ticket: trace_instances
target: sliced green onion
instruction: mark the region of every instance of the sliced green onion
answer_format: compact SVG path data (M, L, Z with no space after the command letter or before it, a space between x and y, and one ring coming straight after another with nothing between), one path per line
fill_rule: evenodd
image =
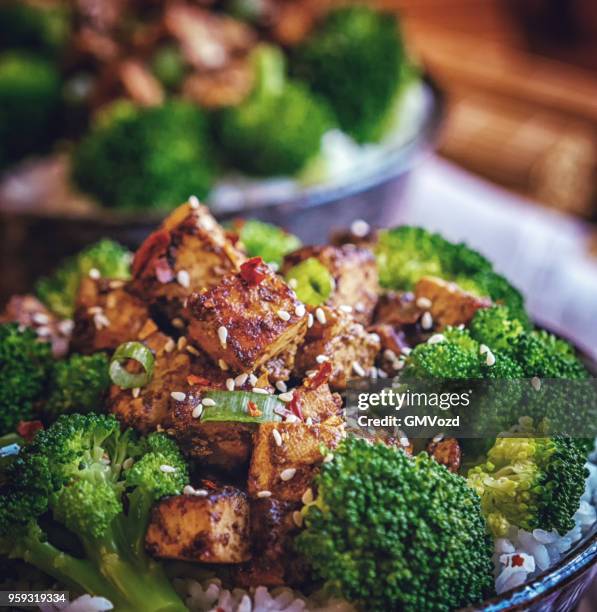
M128 389L142 387L149 383L153 375L154 361L154 357L149 348L139 342L127 342L120 345L116 350L110 363L109 374L111 379L114 384L124 389ZM139 363L144 371L139 373L130 373L123 367L127 360L133 360Z
M324 304L335 289L335 282L333 276L325 266L315 257L311 257L304 260L289 270L286 275L286 281L295 280L295 292L299 300L311 306L318 306Z
M277 399L275 395L268 395L257 393L241 391L221 391L215 390L202 393L202 400L211 399L216 405L205 405L201 417L201 422L223 422L230 421L235 422L258 423L283 420L279 413L289 412L284 403ZM249 401L253 403L261 413L259 416L251 416L249 408Z

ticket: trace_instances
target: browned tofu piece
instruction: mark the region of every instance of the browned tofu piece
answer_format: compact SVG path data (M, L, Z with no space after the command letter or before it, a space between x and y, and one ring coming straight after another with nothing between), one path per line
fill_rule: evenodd
M167 336L154 329L147 337L142 334L137 338L150 348L154 355L154 369L151 381L139 390L122 389L112 384L108 405L108 409L123 423L143 433L155 430L158 426L169 427L173 422L172 405L178 404L171 394L178 392L192 397L188 392L198 380L203 387L223 388L225 383L224 373L213 365L205 355L187 343L185 338L179 339L177 343Z
M51 343L53 356L59 358L65 357L68 352L70 339L74 322L67 320L60 320L50 311L33 295L14 295L9 300L4 310L0 315L0 323L12 322L33 329L41 340Z
M178 318L185 319L184 303L192 293L217 285L225 275L236 272L244 259L243 253L236 247L210 213L206 207L188 203L179 207L168 216L159 229L148 237L135 254L132 267L133 275L133 285L135 292L149 302L170 320Z
M436 461L447 468L451 472L457 473L461 464L461 451L458 440L452 437L442 438L439 436L430 441L426 450Z
M301 385L293 390L293 405L298 407L304 420L310 419L314 423L318 423L339 415L342 408L342 397L337 393L332 393L328 385L325 381L320 384L311 384L313 379L306 378Z
M321 452L321 447L335 448L344 435L343 421L337 416L323 423L308 425L303 422L265 423L260 425L256 433L249 471L248 488L250 497L259 497L260 492L269 491L274 498L286 501L299 501L310 486L316 471L324 458ZM273 433L274 428L278 431L279 437Z
M183 401L171 400L170 422L175 437L181 449L186 456L199 460L202 466L212 468L226 472L237 472L247 469L253 445L253 435L257 428L255 423L203 421L193 416L193 410L200 404L201 394L199 390L191 389Z
M421 307L422 302L433 318L434 329L439 330L449 326L467 325L478 309L492 306L492 302L489 298L476 296L460 288L457 284L434 277L422 277L415 286L415 294L417 302Z
M293 517L293 513L301 511L302 503L282 501L271 498L250 499L250 520L251 560L234 568L234 583L242 587L295 585L301 584L307 577L307 565L294 551L293 540L300 530Z
M374 317L375 323L387 324L398 327L415 324L420 318L423 313L423 309L419 308L416 303L416 299L414 294L410 292L396 292L390 291L381 295L378 301Z
M142 300L131 293L130 286L122 281L114 280L84 278L80 285L74 317L75 324L72 339L72 350L85 354L103 350L112 351L124 342L136 339L140 331L150 318L147 306Z
M283 265L282 271L285 275L292 267L309 258L316 258L326 267L334 279L335 287L325 305L334 308L342 307L347 310L351 309L352 314L356 321L367 324L371 322L380 291L378 279L377 267L373 253L368 249L349 244L334 246L329 245L304 247L286 256Z
M250 260L241 266L240 274L228 276L212 289L191 296L188 303L188 309L190 316L189 337L225 369L227 368L236 373L251 372L278 355L296 346L303 338L307 328L307 314L291 288L265 264L259 260Z
M297 354L294 373L298 376L303 376L310 371L317 370L323 361L329 361L332 365L332 373L329 379L329 384L332 389L339 390L345 389L349 380L368 376L380 347L380 340L377 335L368 333L360 323L356 323L350 314L345 313L339 310L326 307L314 309L315 314L312 327L308 331L304 342Z
M145 539L146 549L153 557L208 563L240 563L250 559L249 518L249 506L246 494L238 489L226 486L218 490L207 491L207 495L201 496L196 494L175 496L163 499L153 508Z

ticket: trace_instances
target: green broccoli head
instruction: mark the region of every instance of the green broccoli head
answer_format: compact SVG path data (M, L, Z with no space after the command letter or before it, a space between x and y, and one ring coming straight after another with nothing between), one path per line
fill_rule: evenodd
M249 257L261 257L266 263L275 263L280 265L285 255L297 249L301 246L301 242L298 237L289 233L277 226L254 219L243 220L238 224L239 230L239 237L246 249Z
M292 175L302 169L308 161L319 152L323 134L334 125L332 115L326 104L315 96L301 83L286 80L283 53L278 48L262 45L253 54L256 76L256 84L248 99L238 106L225 109L219 114L218 127L219 141L225 157L239 170L253 175Z
M62 414L73 412L85 413L90 412L100 412L103 406L103 400L110 385L108 357L103 352L87 356L79 355L72 355L68 360L55 362L51 372L48 399L44 406L44 413L53 419Z
M188 480L187 467L176 445L161 432L139 440L131 430L121 432L120 425L113 416L72 414L62 416L45 431L40 431L33 440L6 469L6 478L0 494L0 551L11 557L24 559L73 589L107 597L117 609L169 610L182 612L184 608L159 565L145 554L143 541L151 505L163 495L180 493ZM38 519L49 510L54 519L79 538L85 556L76 558L49 542Z
M488 454L486 462L470 470L468 476L469 485L480 495L482 509L491 530L496 537L505 536L511 524L529 531L538 528L549 531L556 530L562 535L574 527L573 516L578 508L585 486L585 481L589 474L585 465L586 457L572 439L561 437L512 438L498 438Z
M494 350L498 350L508 352L514 351L524 331L523 325L516 319L512 318L508 309L503 306L495 306L495 307L479 309L475 314L470 324L470 332L472 337L482 344L484 344Z
M346 598L371 610L451 610L481 600L493 592L492 547L480 509L479 499L462 478L449 472L424 453L412 459L392 448L349 437L334 452L333 461L324 464L315 482L318 489L318 498L304 510L305 529L297 537L296 546L310 563L317 577L338 588Z
M40 342L35 332L27 328L21 330L18 325L13 323L0 324L0 387L0 434L12 432L20 420L30 420L34 414L34 405L40 398L44 389L47 375L51 366L52 358L51 345L45 342Z
M29 154L44 152L52 142L57 122L56 118L60 108L61 96L61 85L59 76L55 68L46 59L16 52L6 52L0 55L0 169L21 159Z
M36 284L35 290L38 298L51 310L59 316L70 318L74 313L74 307L81 279L89 274L90 270L96 269L102 277L113 279L129 279L132 254L125 248L117 243L107 239L104 239L86 248L76 255L65 260L50 276L40 279Z
M476 295L489 297L498 304L506 306L512 318L518 319L526 329L530 326L529 320L524 308L523 296L501 276L493 271L491 263L476 251L461 243L453 243L436 234L419 227L407 226L400 226L392 229L380 231L375 251L378 266L381 286L397 290L412 290L418 281L424 276L436 276L448 281L455 282L464 289Z
M97 122L76 148L73 155L72 177L77 187L93 196L105 206L127 209L170 209L194 194L202 198L207 195L213 180L213 169L210 155L206 122L203 112L196 106L180 101L172 101L160 107L138 108L132 113L115 113L110 121Z
M308 83L313 90L329 101L343 130L360 142L378 141L382 136L401 83L401 70L404 63L404 49L395 17L364 6L343 7L331 11L320 25L293 54L292 68L295 75Z

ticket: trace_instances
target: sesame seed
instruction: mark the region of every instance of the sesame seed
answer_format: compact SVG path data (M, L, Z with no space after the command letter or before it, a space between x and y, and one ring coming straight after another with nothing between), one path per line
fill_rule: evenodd
M293 521L297 527L301 527L303 523L303 517L301 512L299 511L294 511L292 515Z
M183 494L188 495L194 495L195 491L194 487L193 487L190 485L186 485L183 489Z
M381 340L380 336L376 333L370 333L368 337L371 342L375 342L377 343L381 342Z
M357 302L354 307L354 310L357 312L361 313L365 311L365 305L361 302Z
M252 386L253 386L257 383L258 379L252 372L249 376L249 381Z
M432 305L432 301L429 298L425 297L419 297L416 301L416 306L421 309L426 310L430 309Z
M187 270L179 270L176 276L177 280L178 283L185 288L189 288L190 286L190 276Z
M202 404L207 407L211 407L216 406L216 402L211 398L206 398L202 399Z
M288 284L292 289L296 289L298 285L298 282L296 278L292 278L288 280Z
M364 237L368 234L370 230L370 226L365 220L361 219L356 219L358 220L353 221L350 227L351 234L360 238Z
M385 349L383 353L384 358L385 358L389 360L393 360L397 359L397 355L396 354L393 350L389 349Z
M306 489L302 496L301 500L303 504L309 504L313 501L314 497L313 496L313 492L311 488L307 488L309 489Z
M432 316L430 312L426 311L427 312L424 312L421 318L421 325L422 329L427 330L431 329L433 326L433 320Z
M413 350L409 347L401 347L401 354L405 356L409 356L412 351Z
M274 273L278 271L279 267L279 266L277 262L270 262L267 264Z
M219 359L218 361L218 365L219 367L222 371L226 371L229 369L228 365L223 359Z
M208 492L206 489L195 489L194 494L195 496L200 497L207 497L209 493Z
M484 344L481 344L479 348L479 353L482 355L486 353L490 350L488 346Z
M198 350L193 346L191 345L187 345L186 347L186 351L191 354L197 356L201 355L200 354Z
M314 320L313 315L310 313L308 313L307 326L309 328L311 328L313 326Z
M176 401L184 401L186 398L186 394L183 392L178 391L174 391L170 393L170 396Z
M316 375L318 371L316 370L307 370L305 373L307 377L311 378L312 377Z
M91 279L96 280L100 279L101 278L101 274L99 270L96 268L91 268L88 274Z
M285 392L280 394L279 393L278 398L282 401L287 403L293 400L293 392Z
M446 339L444 335L440 333L439 333L432 335L427 341L428 344L435 344L440 343L445 341Z
M253 387L252 390L253 393L262 394L269 394L269 391L265 389L257 387Z
M125 282L121 280L111 280L109 283L109 288L114 290L117 289L122 288L125 284Z
M377 369L373 366L372 366L369 371L369 375L372 379L376 379L378 377L377 374Z
M186 347L187 343L187 341L186 337L182 336L178 339L177 344L177 346L178 350L182 350Z
M325 463L328 463L332 461L334 457L332 453L328 453L323 459L324 464Z
M396 370L402 370L405 366L405 362L402 360L396 360L392 365L393 369Z
M184 328L184 321L180 318L176 317L171 320L171 323L175 328L180 329Z
M162 464L159 469L160 469L161 472L166 473L172 473L176 472L176 468L172 466L166 464Z
M496 363L496 358L494 354L490 351L488 351L486 355L486 365L491 367L492 366Z
M276 388L281 392L284 393L287 391L287 386L285 382L280 380L275 383Z
M536 376L531 378L531 384L533 388L535 391L539 391L541 388L541 380L537 377Z
M198 418L200 417L203 411L203 405L200 403L193 409L192 413L192 417L197 419Z
M99 313L94 315L93 319L95 328L99 330L110 325L109 321L105 315ZM37 329L37 333L42 336L42 331L49 328L41 328L41 327Z
M102 312L102 307L98 306L92 306L87 309L88 314L93 315L93 314L97 314Z
M316 310L315 315L317 319L320 324L325 325L326 323L326 318L325 313L322 308L318 307Z
M267 498L271 497L272 494L271 491L267 490L262 490L257 493L257 497L260 498Z
M49 327L47 326L41 326L36 329L36 332L38 336L45 337L50 335L51 331ZM97 322L95 326L99 329Z
M409 441L407 437L404 436L400 438L399 443L400 441L401 446L405 447L405 448L409 446Z
M130 469L132 466L134 462L133 458L131 457L127 457L122 464L122 468L125 469Z
M176 345L173 339L169 338L165 345L164 346L164 351L168 353L172 352L176 346Z
M462 323L457 326L458 331L459 330L464 330L465 328L465 324Z
M432 438L432 441L436 443L440 442L444 438L444 434L440 434L442 433L438 434Z
M289 321L291 317L291 316L287 311L283 310L278 310L277 313L278 317L282 320L285 321Z
M380 368L378 368L377 371L378 377L381 378L388 378L388 374L383 370Z
M273 429L272 431L272 435L277 446L281 446L283 442L282 439L281 435L277 429Z
M199 200L196 195L192 195L188 198L188 202L189 206L193 209L197 209L198 208L200 204Z
M296 468L286 468L280 473L280 477L282 481L288 481L290 480L295 476L296 472Z
M49 323L49 318L46 314L41 312L37 312L32 315L32 321L37 324L44 325Z
M323 354L321 354L316 356L316 362L319 364L321 364L327 361L329 361L329 357Z
M235 387L235 383L234 378L227 378L225 383L228 391L234 391Z
M306 311L305 305L301 304L297 306L296 307L294 312L297 317L302 317L305 315Z
M292 423L300 422L298 421L300 420L297 416L293 414L288 414L285 419L285 422Z
M362 366L357 362L353 362L352 364L352 368L355 373L359 376L363 377L367 374L366 373Z
M313 419L310 417L308 417L305 421L306 425L310 426L313 425Z
M228 329L224 326L220 326L217 331L218 336L220 343L223 348L226 348L228 333Z
M345 313L352 313L353 309L352 306L348 305L340 305L338 309Z
M60 321L58 324L58 328L61 334L66 335L68 335L73 331L74 327L74 322L69 319L65 319L67 320Z
M132 389L132 394L133 398L138 398L140 394L140 388L138 387L136 387Z
M243 373L239 375L233 380L235 381L235 385L239 387L244 385L248 378L248 374L244 373Z

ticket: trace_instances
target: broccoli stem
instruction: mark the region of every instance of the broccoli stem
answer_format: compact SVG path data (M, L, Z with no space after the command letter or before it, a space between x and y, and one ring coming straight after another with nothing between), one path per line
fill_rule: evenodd
M255 85L253 91L254 97L260 97L264 95L275 95L279 94L283 91L286 79L285 74L285 62L284 57L280 50L274 47L267 45L261 45L252 54L252 61L255 77Z

